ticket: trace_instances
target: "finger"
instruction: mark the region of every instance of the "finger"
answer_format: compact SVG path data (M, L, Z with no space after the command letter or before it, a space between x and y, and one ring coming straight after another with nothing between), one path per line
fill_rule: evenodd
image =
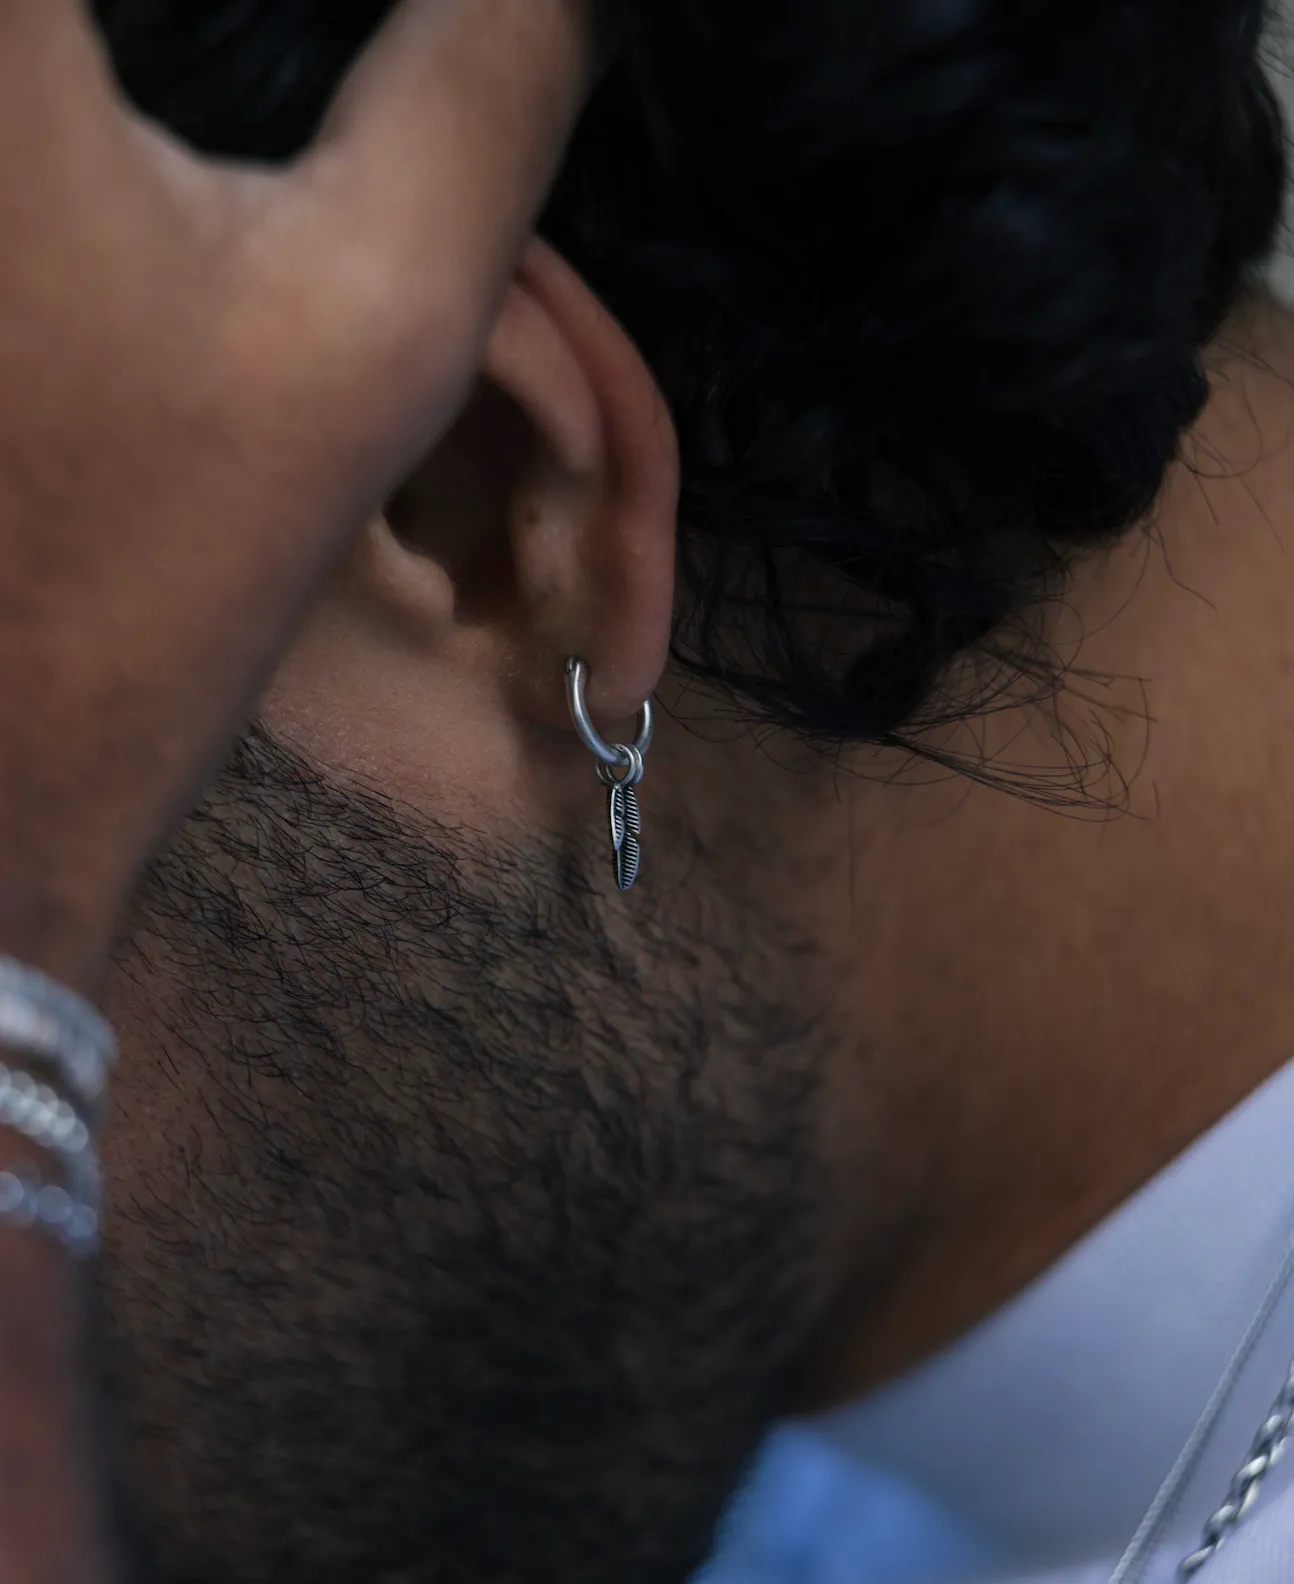
M117 106L112 74L100 36L82 0L0 0L0 81L4 87L4 107L9 111L28 94L47 103L50 88L57 90L59 105L76 109L89 97L96 111Z
M89 31L90 26L85 0L50 0L47 5L38 0L0 0L0 29L10 32L37 30L65 29L70 19L77 26Z
M407 265L417 277L451 283L484 301L506 281L560 163L567 138L590 85L593 62L591 0L404 0L347 80L297 177L326 191L333 223Z

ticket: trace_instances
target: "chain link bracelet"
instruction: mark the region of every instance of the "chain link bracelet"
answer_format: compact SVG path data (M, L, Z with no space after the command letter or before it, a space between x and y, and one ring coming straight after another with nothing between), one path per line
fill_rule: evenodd
M39 1229L54 1237L74 1257L89 1257L97 1249L99 1217L98 1211L85 1202L78 1202L63 1186L47 1184L35 1166L25 1165L14 1170L0 1170L0 1223L22 1230Z
M0 1126L10 1128L58 1159L64 1179L61 1185L47 1185L33 1166L0 1173L0 1221L22 1229L34 1228L54 1234L67 1250L81 1256L90 1256L96 1251L101 1197L99 1165L89 1126L69 1101L25 1071L0 1063Z
M85 999L46 976L11 959L0 957L0 1045L43 1063L92 1120L99 1114L109 1074L116 1059L116 1042L110 1025Z
M0 1055L8 1053L8 1062L0 1061L0 1127L10 1128L59 1161L61 1182L48 1183L33 1163L0 1171L0 1224L44 1231L77 1256L91 1256L97 1247L101 1208L100 1168L92 1132L103 1108L108 1077L116 1058L116 1042L110 1025L83 997L44 974L10 958L0 957ZM25 1067L36 1065L52 1082L44 1083Z

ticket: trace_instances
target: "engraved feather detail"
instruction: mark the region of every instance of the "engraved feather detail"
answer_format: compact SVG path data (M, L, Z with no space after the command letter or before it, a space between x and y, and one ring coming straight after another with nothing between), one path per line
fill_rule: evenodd
M641 855L640 839L642 830L641 815L634 785L618 784L608 789L609 822L613 853L613 867L617 885L623 891L630 890L638 877Z

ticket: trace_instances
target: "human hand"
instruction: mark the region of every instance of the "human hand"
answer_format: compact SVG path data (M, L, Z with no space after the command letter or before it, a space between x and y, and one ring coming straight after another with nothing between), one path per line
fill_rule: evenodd
M309 154L285 171L213 163L190 152L126 108L80 0L0 0L0 678L0 950L91 990L105 958L115 916L150 849L199 792L323 579L372 509L451 421L468 390L493 313L551 178L587 84L591 53L584 0L406 0L352 75Z

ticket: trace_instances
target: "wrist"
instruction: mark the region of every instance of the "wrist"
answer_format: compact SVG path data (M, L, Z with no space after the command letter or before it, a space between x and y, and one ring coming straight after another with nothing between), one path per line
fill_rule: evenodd
M92 902L69 887L60 889L47 882L24 884L12 874L0 886L0 957L9 957L43 974L92 1001L101 992L120 905Z

